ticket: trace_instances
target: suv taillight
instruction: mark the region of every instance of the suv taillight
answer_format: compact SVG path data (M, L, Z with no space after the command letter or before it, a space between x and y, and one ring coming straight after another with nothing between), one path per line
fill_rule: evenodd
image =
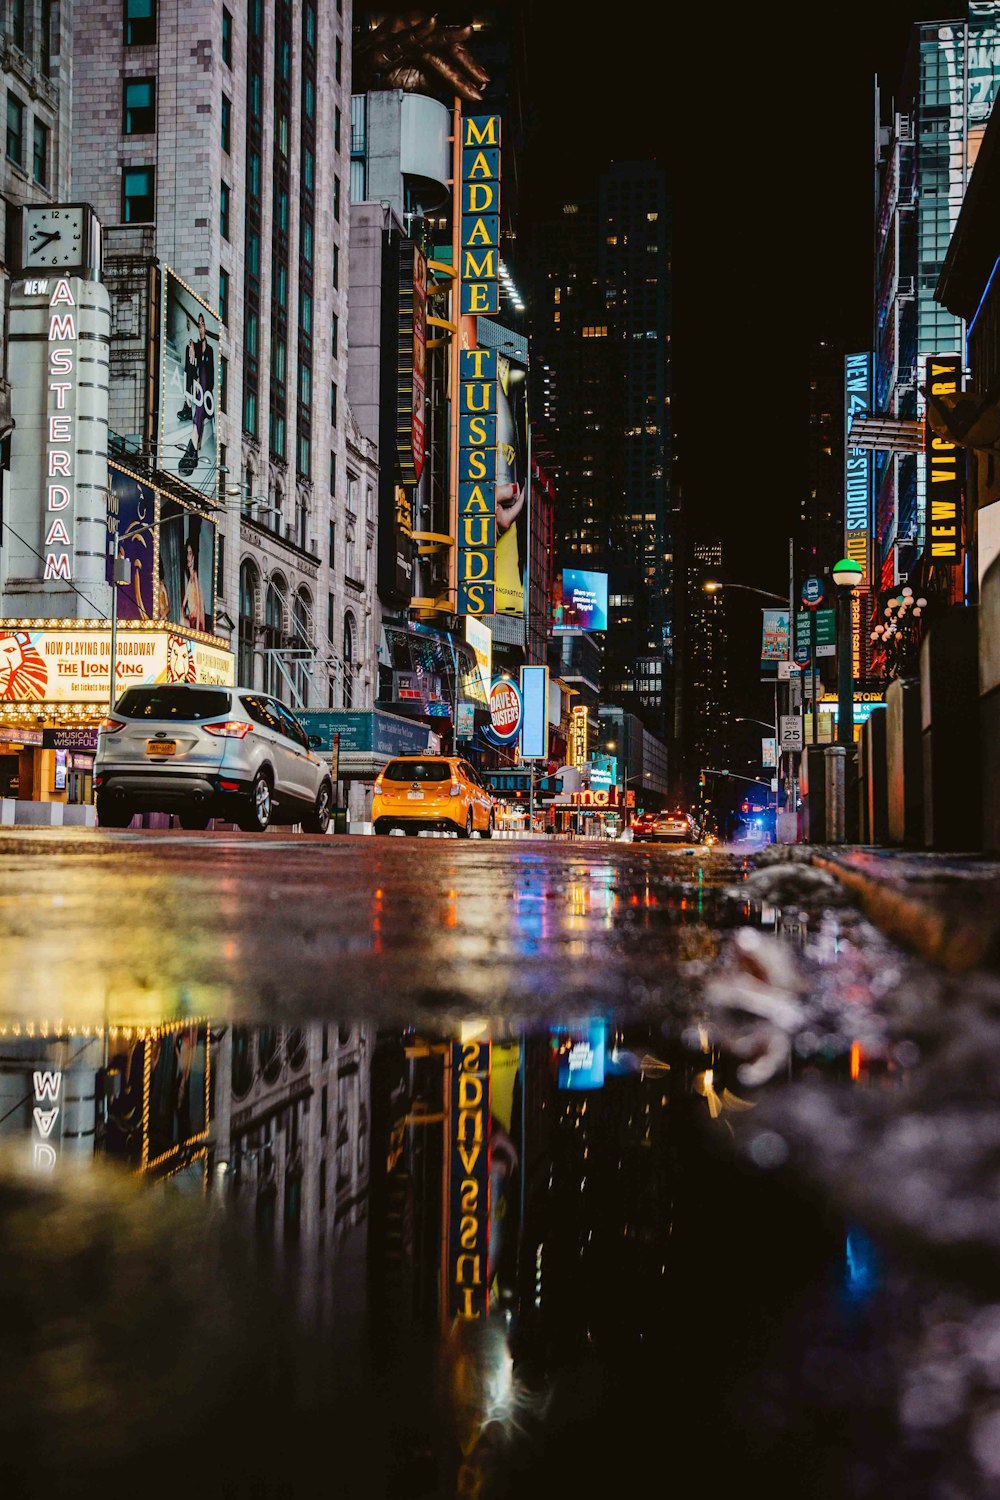
M254 726L251 722L230 720L200 726L208 733L218 737L231 738L242 740L253 730Z
M100 723L98 727L100 733L113 734L122 730L125 726L125 722L109 717L105 717Z
M450 789L450 797L457 797L461 795L461 784L457 781L453 779Z

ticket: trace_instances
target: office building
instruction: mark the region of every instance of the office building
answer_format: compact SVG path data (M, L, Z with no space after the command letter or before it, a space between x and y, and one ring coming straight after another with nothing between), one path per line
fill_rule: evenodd
M724 590L706 592L702 586L706 578L720 576L723 563L723 549L719 543L694 543L687 581L687 643L686 658L688 758L689 767L696 772L706 767L725 767L729 765L732 741L733 717L729 686L727 621L727 603Z
M374 589L376 450L354 422L346 400L350 87L350 4L262 0L231 7L217 0L96 0L74 11L73 194L94 205L105 227L106 271L113 295L112 385L116 386L115 339L132 333L145 311L132 306L143 263L156 259L220 317L215 464L199 462L186 481L221 507L216 560L218 620L233 623L239 681L265 687L295 707L366 706L373 702L375 633L371 604ZM153 437L129 416L121 388L112 392L111 454L140 473L167 468L175 438L171 400ZM189 406L183 392L177 422Z
M923 418L926 363L930 355L964 355L965 322L934 299L937 285L1000 80L1000 5L994 0L970 0L964 16L914 25L901 88L884 116L881 96L876 90L876 240L874 344L874 412L919 420ZM876 454L873 579L874 587L886 593L915 575L927 542L927 510L924 466L918 454L881 450Z
M65 201L69 197L70 169L70 132L69 107L72 95L72 55L69 7L56 5L52 0L12 0L4 9L1 22L4 46L0 55L0 84L3 88L6 125L5 150L0 165L0 195L3 211L3 236L0 242L0 291L5 289L12 265L16 267L20 209L26 204ZM0 380L0 441L10 431L10 390ZM0 370L7 368L4 353L6 326L0 336Z
M652 162L620 162L602 173L594 195L563 202L538 234L533 302L542 389L535 395L558 466L557 544L561 563L609 573L609 610L602 685L604 696L633 707L661 736L673 730L673 505L671 488L670 215L665 173Z

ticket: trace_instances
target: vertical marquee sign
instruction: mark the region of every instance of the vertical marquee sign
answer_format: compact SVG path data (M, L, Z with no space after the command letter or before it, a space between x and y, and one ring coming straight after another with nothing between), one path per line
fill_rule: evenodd
M461 268L461 313L468 315L495 315L499 310L499 229L501 121L498 115L462 118L462 135Z
M78 615L82 607L77 586L104 582L107 475L108 366L110 335L110 303L104 285L75 276L38 276L12 283L9 306L8 358L11 370L12 431L7 532L3 539L4 613L23 616Z
M925 444L927 515L927 543L931 562L960 566L965 561L962 537L962 462L964 455L954 443L936 434L928 423ZM926 388L928 396L955 396L961 391L961 358L957 355L928 357L926 368Z
M845 532L844 555L863 570L858 587L864 589L870 588L870 530L873 471L871 450L852 446L849 438L853 417L867 415L871 409L871 355L865 352L846 355L845 361L844 400L845 424Z
M870 648L867 633L863 626L869 607L867 592L872 586L872 520L874 485L874 453L869 449L852 446L849 432L853 419L871 412L873 397L873 362L870 352L860 352L844 357L844 555L862 569L858 587L851 591L851 641L852 679L857 682L870 676Z
M488 1257L490 1226L489 1182L490 1096L491 1043L487 1041L469 1041L452 1045L450 1204L449 1259L449 1298L451 1315L466 1319L478 1319L488 1311L489 1281Z
M458 614L475 615L494 614L495 592L497 433L497 358L495 350L473 349L460 352L458 527Z

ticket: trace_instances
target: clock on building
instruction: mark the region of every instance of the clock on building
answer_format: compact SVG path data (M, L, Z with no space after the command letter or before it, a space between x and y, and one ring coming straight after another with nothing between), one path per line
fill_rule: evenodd
M99 227L92 210L84 204L58 205L25 205L22 217L22 270L26 272L54 269L96 270L99 263Z

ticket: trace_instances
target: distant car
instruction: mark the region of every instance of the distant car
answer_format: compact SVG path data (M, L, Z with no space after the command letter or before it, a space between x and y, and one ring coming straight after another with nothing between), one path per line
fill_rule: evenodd
M248 689L185 684L135 686L126 690L100 727L94 772L98 821L104 827L126 828L136 812L151 811L177 814L183 828L204 829L213 816L236 824L245 831L264 831L272 823L300 823L305 832L327 833L334 795L329 765L313 752L315 744L291 711L271 696Z
M654 820L651 837L654 842L669 842L691 844L701 843L701 832L695 820L680 808L673 811L658 814Z
M459 757L428 756L399 757L389 762L375 782L372 813L375 834L386 835L398 830L409 835L425 831L451 832L468 839L477 830L482 838L491 839L495 825L494 798L470 763Z
M638 815L631 824L633 842L651 841L656 818L656 814L652 812L648 812Z

